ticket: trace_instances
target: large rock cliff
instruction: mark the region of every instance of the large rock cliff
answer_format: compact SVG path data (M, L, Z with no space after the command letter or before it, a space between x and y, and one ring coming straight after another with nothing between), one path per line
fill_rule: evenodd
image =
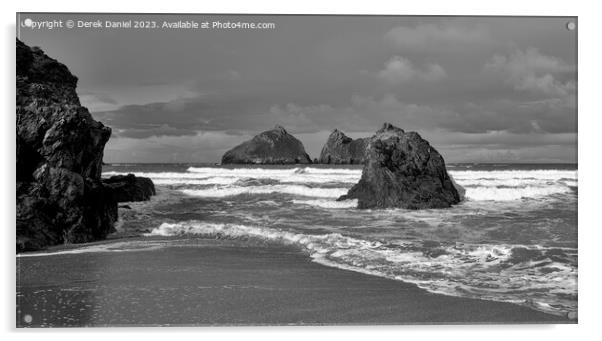
M77 78L71 74L66 66L51 58L38 48L31 48L17 39L16 48L16 121L17 227L17 251L33 250L56 244L85 242L104 238L112 229L117 217L117 205L110 190L102 185L100 179L104 146L111 134L111 129L94 120L86 108L81 106L76 91Z
M241 144L226 152L222 158L222 164L312 164L311 159L305 151L303 144L297 139L291 135L282 127L277 125L274 129L266 131Z
M371 137L367 148L366 161L364 165L360 181L350 189L347 195L341 196L339 200L358 199L358 208L402 208L411 209L446 208L461 201L460 196L446 170L445 163L441 155L425 140L417 132L406 132L386 122L383 127Z
M365 160L366 148L370 138L365 138L353 139L347 136L342 132L337 129L335 129L329 136L328 140L322 149L320 156L319 163L328 164L363 164Z

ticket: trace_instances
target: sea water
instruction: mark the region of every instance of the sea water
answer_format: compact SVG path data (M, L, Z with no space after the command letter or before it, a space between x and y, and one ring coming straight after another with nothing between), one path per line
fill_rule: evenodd
M116 242L62 251L20 255L20 257L52 257L58 255L81 258L84 253L140 251L155 252L161 248L182 247L181 238L232 238L251 243L259 241L282 244L301 249L314 261L324 265L412 283L430 292L448 295L514 303L556 315L577 314L577 165L537 164L448 164L448 170L463 193L463 202L448 209L410 210L399 209L358 210L356 200L336 201L361 178L361 166L302 165L284 166L228 166L156 164L152 165L118 164L104 167L103 177L129 173L152 178L160 194L152 200L164 201L160 209L144 213L142 220L147 229L142 240Z

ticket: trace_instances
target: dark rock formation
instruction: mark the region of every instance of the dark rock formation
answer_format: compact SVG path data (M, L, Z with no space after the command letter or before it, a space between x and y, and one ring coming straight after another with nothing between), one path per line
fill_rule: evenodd
M151 179L143 177L137 177L132 174L122 175L113 176L107 179L102 180L103 185L111 190L116 201L120 202L145 201L150 200L150 197L156 194L154 185Z
M94 120L86 108L81 106L76 91L77 78L70 73L66 66L47 56L38 48L31 48L17 39L16 48L17 65L16 90L16 114L17 146L16 151L17 251L33 250L56 244L85 242L104 238L112 229L117 217L117 205L110 191L103 187L100 178L104 146L111 134L111 129Z
M222 164L312 164L311 160L300 141L290 134L282 127L277 125L274 129L262 133L256 136L252 139L237 146L225 153L222 158Z
M325 164L363 164L365 160L366 148L368 144L369 138L352 139L336 128L330 135L321 152L319 162Z
M446 208L460 201L460 197L447 172L443 158L433 147L416 132L406 132L385 122L383 127L370 139L367 150L367 158L360 181L350 189L347 195L342 196L337 200L358 199L358 208L402 208L411 209Z

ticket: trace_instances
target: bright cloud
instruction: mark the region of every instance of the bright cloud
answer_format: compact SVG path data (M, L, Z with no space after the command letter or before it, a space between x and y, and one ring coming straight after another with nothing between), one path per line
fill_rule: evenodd
M423 68L418 68L413 65L411 61L400 56L394 56L385 63L385 68L378 72L378 77L387 82L394 85L416 80L429 81L438 81L447 77L447 74L443 68L443 67L438 64L428 64Z
M508 55L494 55L491 60L486 63L484 68L486 72L492 73L497 75L516 90L521 91L525 91L550 96L567 96L575 91L576 86L573 74L575 70L573 66L569 65L559 58L543 55L537 49L529 48L525 51L517 50ZM565 80L562 79L568 76L572 76Z

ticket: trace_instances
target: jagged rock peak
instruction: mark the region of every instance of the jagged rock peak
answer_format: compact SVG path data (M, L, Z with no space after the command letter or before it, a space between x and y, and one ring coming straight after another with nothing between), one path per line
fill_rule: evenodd
M391 124L392 123L385 122L381 128L375 133L377 134L387 132L404 133L404 130Z
M358 208L400 208L411 209L446 208L462 200L445 167L445 163L442 156L425 140L418 133L412 132L406 133L401 129L387 123L369 140L366 152L366 158L360 181L350 189L347 195L342 196L338 200L358 199Z
M284 127L278 124L272 129L286 134L288 133Z
M364 162L365 156L365 151L367 143L367 138L353 139L347 136L341 131L337 129L334 129L329 136L321 152L319 162L326 164L360 164Z

